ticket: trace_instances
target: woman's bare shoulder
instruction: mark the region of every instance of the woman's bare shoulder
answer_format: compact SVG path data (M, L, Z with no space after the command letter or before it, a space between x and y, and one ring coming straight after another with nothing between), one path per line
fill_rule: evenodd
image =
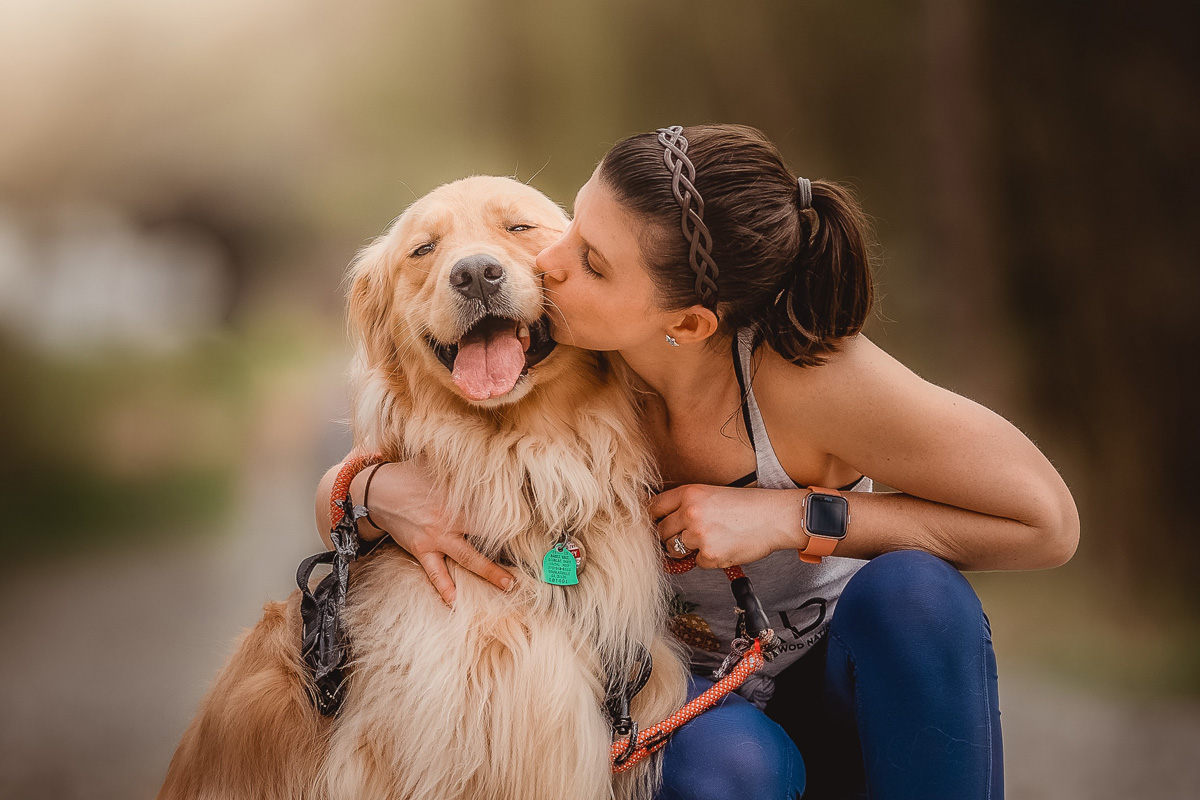
M1048 460L1016 426L985 406L922 378L860 334L824 365L810 371L793 366L777 367L764 392L763 414L792 422L778 427L783 444L818 449L893 489L932 501L1013 519L1052 519L1070 514L1074 504L1061 478Z
M755 397L767 412L773 409L793 413L804 410L813 411L828 403L844 403L868 390L872 396L879 397L881 387L885 388L884 394L915 389L925 381L861 333L843 341L836 352L829 355L825 363L819 366L803 367L789 362L769 348L762 348L762 359L754 380Z
M942 426L954 423L948 409L958 401L970 402L928 382L862 334L850 338L820 366L801 367L786 361L775 352L764 356L763 381L755 380L755 394L765 419L775 422L771 439L781 452L821 452L894 487L887 479L888 465L880 462L901 449L911 448L915 442L938 434Z

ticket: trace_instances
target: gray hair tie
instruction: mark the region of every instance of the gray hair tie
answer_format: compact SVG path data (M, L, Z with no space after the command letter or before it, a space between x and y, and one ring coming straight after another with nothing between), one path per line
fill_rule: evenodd
M797 181L800 192L800 197L798 205L800 209L806 209L811 207L812 203L812 189L810 180L800 176Z

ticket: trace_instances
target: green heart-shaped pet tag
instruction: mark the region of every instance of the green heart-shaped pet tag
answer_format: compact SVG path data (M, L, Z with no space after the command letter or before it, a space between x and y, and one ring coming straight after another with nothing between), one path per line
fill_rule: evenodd
M543 575L543 581L549 584L563 586L578 584L577 564L575 557L571 551L566 549L564 543L557 543L545 554L542 565Z

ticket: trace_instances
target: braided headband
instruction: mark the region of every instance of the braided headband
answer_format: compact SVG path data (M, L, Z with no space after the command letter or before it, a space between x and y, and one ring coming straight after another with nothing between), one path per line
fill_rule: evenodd
M715 281L720 272L711 256L712 242L711 234L703 220L704 202L693 183L696 175L694 166L687 156L688 143L682 132L682 125L658 129L658 142L664 146L664 164L672 175L672 191L682 211L681 226L684 237L690 242L689 262L696 276L695 292L702 305L715 310L717 298L717 286ZM801 210L811 208L813 196L811 181L799 176L797 183L799 193L798 206Z
M697 297L706 308L715 309L717 301L717 286L715 282L719 272L711 256L712 238L708 228L703 221L704 203L693 183L696 175L694 166L686 154L688 143L682 132L681 125L657 130L659 143L664 146L664 163L672 175L672 191L682 211L681 226L684 237L690 242L689 261L696 276L695 291Z

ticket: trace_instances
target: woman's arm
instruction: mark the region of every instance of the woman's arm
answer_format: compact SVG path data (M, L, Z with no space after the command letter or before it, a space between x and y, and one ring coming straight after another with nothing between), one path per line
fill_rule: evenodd
M448 605L454 604L455 588L445 561L446 556L503 590L511 588L514 579L511 574L479 553L466 538L466 532L447 514L445 498L437 493L421 458L398 463L386 463L379 467L371 482L370 517L379 527L388 532L398 545L413 555L424 568L431 582ZM319 482L315 502L316 523L326 546L331 547L330 495L341 463L329 469ZM363 504L366 482L371 472L370 468L360 472L352 479L349 492L356 503ZM359 536L368 541L382 535L363 519L358 524Z
M897 549L917 549L932 553L965 570L1035 569L1060 565L1070 559L1078 543L1080 522L1072 495L1054 467L1028 438L994 411L925 381L860 335L822 366L803 369L783 362L763 370L754 392L771 430L772 444L785 464L789 446L808 453L814 447L899 491L894 493L845 493L850 507L849 529L834 554L865 559ZM801 529L801 502L808 490L770 490L688 485L659 494L649 506L664 542L681 533L684 546L698 551L697 565L710 568L754 561L776 550L806 548L808 539ZM785 428L777 420L802 421Z
M998 414L973 401L925 381L862 335L847 341L842 350L821 368L791 371L792 391L780 393L781 381L772 381L772 404L791 395L792 408L763 410L774 418L804 420L804 435L830 454L892 488L898 493L849 493L850 521L847 537L837 548L837 555L869 557L894 549L923 549L967 570L1030 569L1057 566L1071 559L1078 542L1080 522L1072 494L1053 465L1021 431Z

